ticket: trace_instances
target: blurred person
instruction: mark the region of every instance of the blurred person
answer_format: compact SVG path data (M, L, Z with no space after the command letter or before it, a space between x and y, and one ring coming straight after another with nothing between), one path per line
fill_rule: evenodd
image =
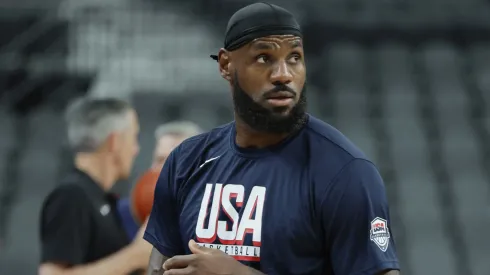
M186 139L199 134L202 133L201 128L195 123L188 121L175 121L163 124L157 127L155 131L155 145L151 167L147 172L156 173L160 173L163 166L171 151ZM130 198L123 198L118 201L118 211L121 217L124 227L129 238L132 239L136 236L140 225L140 222L133 212ZM153 202L153 196L149 199Z
M179 145L185 140L191 137L202 133L202 129L196 124L192 122L188 121L174 121L161 125L155 130L156 146L154 152L152 166L151 166L153 170L160 172L165 162L173 149Z
M118 180L128 178L133 165L133 161L139 150L138 140L139 126L136 112L127 102L116 99L97 99L85 98L77 101L68 108L66 116L69 143L75 154L74 160L75 168L47 197L42 207L40 223L41 256L40 275L66 274L95 274L99 275L128 274L144 269L148 261L151 247L142 237L145 226L141 227L139 234L133 242L129 241L117 215L116 198L108 192Z
M390 218L384 183L376 167L354 144L335 128L306 113L306 69L301 28L290 12L278 6L265 3L255 3L239 10L229 20L225 36L224 46L214 58L218 61L220 74L230 84L236 118L233 122L187 140L177 147L166 160L156 186L153 208L144 237L153 247L147 274L330 274L341 275L364 274L399 275L399 266L393 238L390 233Z

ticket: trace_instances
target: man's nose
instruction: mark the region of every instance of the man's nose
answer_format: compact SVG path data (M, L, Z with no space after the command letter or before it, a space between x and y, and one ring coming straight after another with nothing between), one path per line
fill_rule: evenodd
M288 84L293 81L293 76L290 71L286 62L282 61L283 62L277 62L277 63L273 65L271 76L271 82L273 83Z

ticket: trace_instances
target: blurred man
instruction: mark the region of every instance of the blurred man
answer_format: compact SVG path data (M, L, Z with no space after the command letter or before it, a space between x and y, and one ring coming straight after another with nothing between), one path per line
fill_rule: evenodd
M301 29L292 14L283 8L265 3L256 3L241 9L232 16L228 24L224 46L215 57L218 62L221 75L231 86L236 121L187 140L175 149L165 163L157 183L153 207L144 238L154 245L147 274L328 274L332 275L375 274L400 274L393 238L390 233L390 218L383 180L376 168L357 147L336 129L306 113L306 71Z
M174 148L186 139L199 134L203 132L198 125L189 121L174 121L159 126L155 131L155 139L156 141L153 156L152 164L150 169L154 171L160 172L166 160ZM131 202L129 198L119 199L118 206L118 211L122 219L127 234L130 239L134 238L137 234L139 227L139 225L131 211Z
M132 107L125 102L115 99L94 99L86 98L76 102L68 109L67 117L68 141L75 153L75 168L46 199L43 205L40 222L41 256L40 275L66 274L110 275L130 273L144 268L148 261L150 246L142 237L143 227L140 231L140 236L130 243L121 225L116 213L116 200L108 192L118 180L128 178L133 165L133 161L139 150L138 139L139 126L136 114Z
M153 160L152 165L152 169L156 170L160 172L166 160L172 151L185 140L191 137L203 133L199 126L192 122L186 121L175 121L165 124L161 125L155 130L156 146L154 152Z

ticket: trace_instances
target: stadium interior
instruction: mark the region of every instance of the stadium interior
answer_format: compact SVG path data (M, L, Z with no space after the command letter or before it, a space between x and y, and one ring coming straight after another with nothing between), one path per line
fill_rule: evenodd
M490 239L488 235L490 221L490 2L482 0L414 0L324 0L272 1L292 10L300 19L305 35L305 49L307 55L309 112L338 128L364 151L378 166L384 177L391 209L392 227L404 275L490 275ZM70 154L66 147L63 111L69 101L83 95L124 97L134 102L141 120L141 152L135 164L134 178L149 165L154 144L153 130L161 123L176 119L190 119L207 130L233 119L229 88L219 76L217 63L208 57L221 47L227 19L237 9L253 2L248 0L171 0L51 1L18 0L0 4L0 274L36 274L39 254L38 231L39 208L46 194L70 166ZM133 179L119 184L118 191L126 195Z

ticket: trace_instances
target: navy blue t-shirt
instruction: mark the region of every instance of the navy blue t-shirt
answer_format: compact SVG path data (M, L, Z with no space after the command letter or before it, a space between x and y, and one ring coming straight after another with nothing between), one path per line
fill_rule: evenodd
M240 149L235 142L235 124L231 123L201 135L190 138L176 148L165 163L155 189L154 205L144 238L167 257L191 253L187 244L192 239L204 246L220 249L245 264L269 274L327 274L338 275L375 274L386 269L399 269L393 237L390 231L390 219L384 184L376 168L355 145L333 127L309 115L308 123L299 132L275 146L265 149Z

